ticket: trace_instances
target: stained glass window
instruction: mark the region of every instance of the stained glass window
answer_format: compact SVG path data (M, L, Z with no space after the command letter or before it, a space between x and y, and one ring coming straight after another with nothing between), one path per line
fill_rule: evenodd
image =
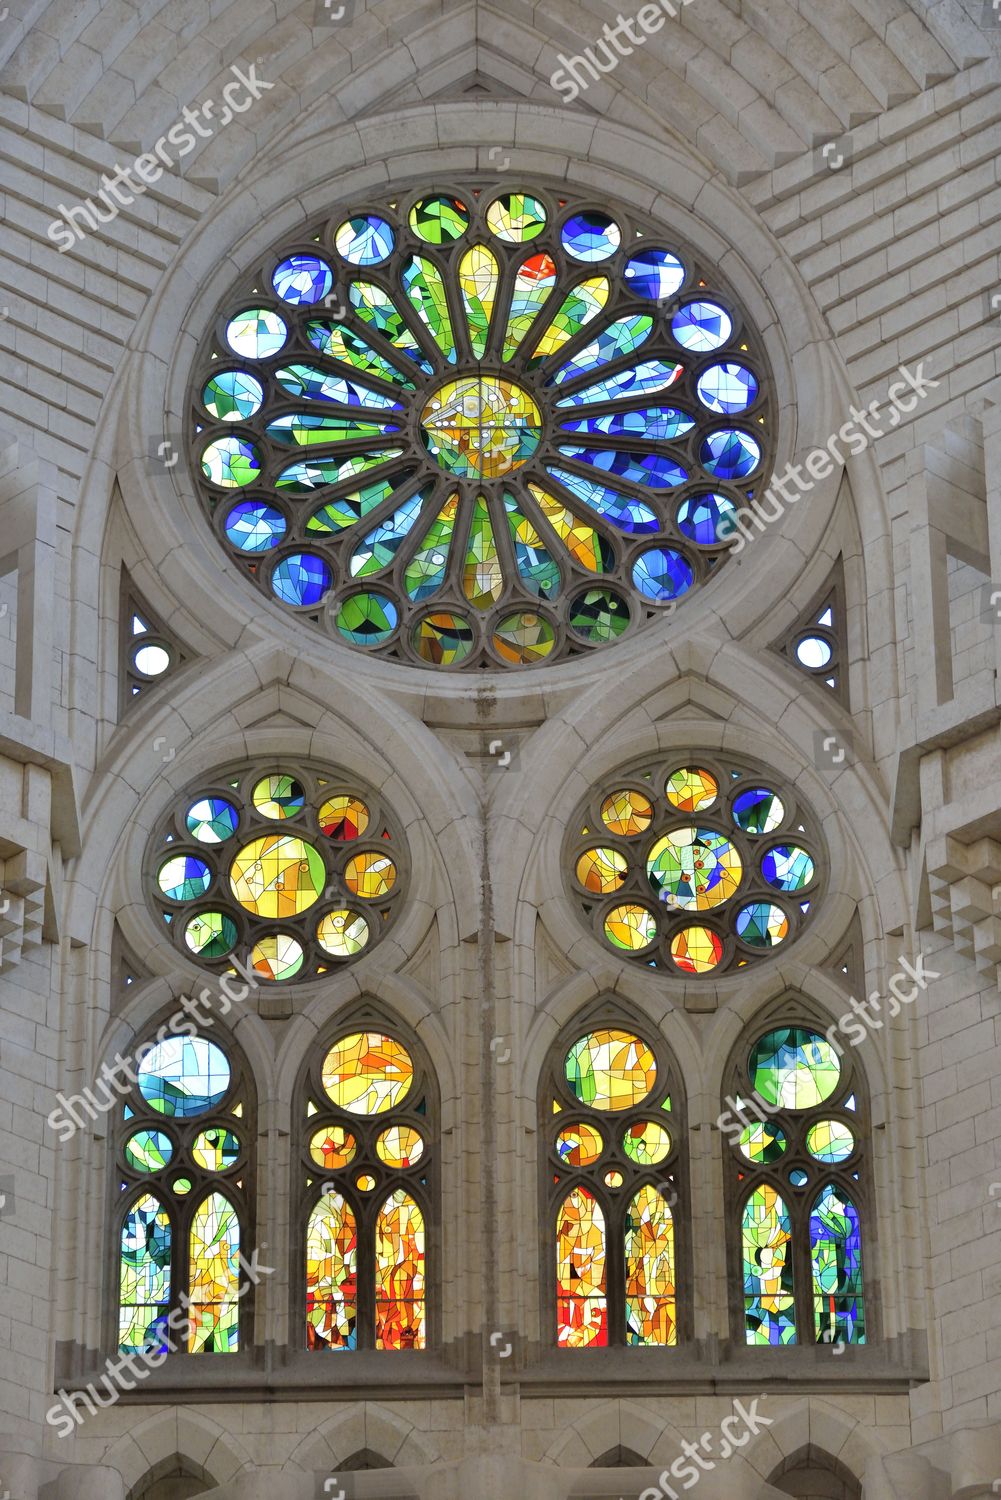
M401 826L380 796L334 769L300 762L231 767L191 785L161 820L150 841L147 856L147 892L171 942L189 960L217 974L236 975L238 963L266 985L296 983L321 977L366 954L391 927L406 883L408 856Z
M689 752L634 765L594 788L573 817L564 848L571 892L588 929L614 954L685 980L711 979L785 951L805 927L823 893L825 856L819 826L801 796L766 769L717 753Z
M674 1346L678 1341L678 1207L684 1192L684 1109L669 1062L660 1043L621 1020L597 1019L589 1030L578 1026L558 1043L545 1074L539 1114L544 1146L542 1169L552 1225L547 1278L552 1278L556 1345L568 1349L613 1346Z
M381 1020L371 1018L339 1034L309 1065L304 1089L303 1204L305 1231L305 1339L308 1349L422 1350L428 1346L428 1226L434 1191L436 1098L432 1074L417 1042L387 1030Z
M245 1069L218 1037L159 1034L144 1054L134 1087L121 1107L115 1133L117 1187L123 1204L119 1219L119 1348L124 1352L159 1350L174 1354L236 1354L241 1346L241 1227L249 1224L253 1095Z
M862 1147L869 1131L864 1083L849 1051L839 1054L818 1027L800 1020L775 1025L744 1049L731 1078L732 1088L721 1121L728 1175L728 1199L737 1222L741 1268L742 1337L750 1344L866 1343L867 1331L862 1275L862 1207L867 1201L866 1155Z
M519 184L513 192L472 181L451 194L417 191L315 222L244 275L198 354L190 391L189 429L196 480L216 539L262 593L355 649L435 668L534 666L609 645L695 592L725 561L734 516L767 482L776 422L760 341L721 277L669 231L616 204L606 212Z

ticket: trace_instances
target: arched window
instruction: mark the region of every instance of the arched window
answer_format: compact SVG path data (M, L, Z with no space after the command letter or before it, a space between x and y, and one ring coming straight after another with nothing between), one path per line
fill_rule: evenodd
M180 1032L160 1035L144 1054L115 1131L116 1173L119 1200L117 1239L118 1345L122 1352L159 1351L194 1354L236 1354L244 1345L249 1315L242 1296L241 1249L250 1219L253 1123L253 1093L247 1071L219 1041Z
M861 1500L863 1487L847 1467L836 1458L811 1443L796 1453L788 1457L770 1477L769 1483L775 1490L796 1500Z
M848 1049L842 1055L812 1023L796 1018L774 1025L742 1048L730 1077L731 1089L720 1118L727 1169L731 1238L739 1268L739 1293L734 1289L734 1320L747 1344L786 1345L800 1343L862 1344L867 1341L866 1303L863 1292L863 1224L867 1204L866 1159L869 1125L864 1081Z
M559 1348L576 1349L614 1345L671 1346L679 1341L678 1264L688 1237L682 1206L687 1202L684 1104L666 1052L649 1023L638 1025L603 1011L567 1030L554 1049L544 1074L540 1103L544 1207L549 1230L545 1238L548 1321Z
M437 1115L436 1091L430 1066L416 1041L373 1014L339 1030L331 1046L320 1050L308 1066L303 1093L302 1130L305 1343L311 1349L421 1350L429 1344L428 1235L433 1203Z
M737 516L768 483L775 429L775 405L760 339L718 270L642 213L534 184L499 193L496 183L468 181L442 193L423 185L317 219L277 244L232 287L201 344L189 389L188 432L195 481L214 540L264 596L355 649L435 669L532 667L612 644L656 618L727 565Z

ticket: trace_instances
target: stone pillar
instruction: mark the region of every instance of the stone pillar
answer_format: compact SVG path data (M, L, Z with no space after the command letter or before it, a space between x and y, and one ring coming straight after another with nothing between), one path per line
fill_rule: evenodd
M73 1465L60 1472L56 1488L56 1500L124 1500L125 1492L124 1481L119 1471L110 1467Z

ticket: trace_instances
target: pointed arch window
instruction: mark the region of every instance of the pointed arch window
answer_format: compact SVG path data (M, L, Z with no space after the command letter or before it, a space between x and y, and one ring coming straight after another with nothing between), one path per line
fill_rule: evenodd
M250 1221L253 1093L246 1067L223 1045L202 1035L158 1033L137 1070L136 1083L123 1106L115 1135L117 1197L117 1341L120 1351L236 1355L246 1341L249 1315L241 1300L241 1246Z
M574 1349L616 1346L672 1346L679 1342L678 1264L687 1243L687 1226L679 1206L687 1202L684 1109L678 1082L665 1051L649 1025L636 1025L618 1016L597 1015L591 1025L577 1023L557 1042L543 1075L539 1126L543 1143L543 1198L549 1230L546 1240L547 1319L559 1348Z
M743 1044L731 1077L731 1092L720 1120L727 1162L729 1217L737 1232L734 1258L739 1264L739 1282L734 1281L733 1317L746 1344L775 1346L811 1343L865 1344L871 1336L863 1280L863 1229L868 1199L866 1147L870 1132L864 1081L850 1053L839 1053L821 1030L809 1022L794 1018L758 1034L752 1045Z
M429 1343L428 1242L434 1186L433 1173L437 1140L437 1095L431 1067L417 1041L372 1015L341 1032L309 1063L304 1090L302 1147L305 1341L309 1349L423 1350Z

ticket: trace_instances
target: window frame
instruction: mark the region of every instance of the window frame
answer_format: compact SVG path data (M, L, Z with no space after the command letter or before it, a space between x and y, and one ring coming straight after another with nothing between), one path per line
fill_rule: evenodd
M180 1307L180 1294L190 1294L191 1229L198 1209L213 1192L225 1194L236 1211L240 1230L240 1255L249 1257L256 1243L258 1104L254 1075L244 1054L228 1030L215 1026L197 1029L195 1037L212 1043L225 1053L230 1067L230 1085L217 1107L183 1120L157 1113L144 1101L136 1081L116 1102L112 1115L115 1124L108 1132L110 1163L106 1224L110 1226L105 1289L105 1345L117 1359L126 1357L120 1346L121 1270L121 1238L126 1218L143 1196L156 1195L171 1218L171 1286L168 1313ZM195 1164L190 1149L198 1135L211 1128L226 1128L238 1135L244 1148L235 1165L217 1173ZM168 1167L143 1175L127 1164L124 1152L126 1142L140 1129L156 1129L172 1140L175 1149ZM237 1360L247 1362L254 1342L255 1302L254 1289L239 1297L239 1343L235 1353L218 1352L231 1369ZM129 1055L134 1058L153 1043L177 1010L172 1004L159 1021L153 1020L142 1028ZM163 1362L177 1368L176 1360L212 1358L214 1351L191 1352L184 1341ZM181 1167L193 1184L190 1192L180 1197L171 1193L168 1181ZM194 1024L189 1021L164 1033L163 1041L175 1036L188 1039ZM243 1115L234 1118L232 1108L242 1102ZM123 1177L132 1183L127 1193L119 1189ZM126 1105L134 1111L131 1120L123 1118ZM141 1352L130 1357L143 1359Z
M412 1028L387 1007L367 1003L326 1026L315 1038L302 1064L293 1097L292 1165L296 1175L290 1218L290 1354L312 1361L324 1354L371 1358L432 1355L441 1348L441 1225L440 1186L441 1114L437 1075L426 1049ZM313 1210L322 1196L324 1183L334 1181L355 1214L357 1245L356 1348L310 1349L306 1338L306 1237ZM408 1190L424 1219L424 1347L420 1349L380 1349L376 1348L375 1237L378 1218L396 1183ZM332 1104L321 1085L322 1064L332 1047L345 1036L362 1031L379 1031L404 1045L414 1063L414 1082L401 1104L372 1116L353 1114ZM386 1167L375 1154L375 1141L382 1131L394 1124L412 1124L424 1137L425 1151L418 1165L402 1169ZM349 1166L328 1173L309 1158L309 1138L326 1124L340 1124L351 1131L358 1145ZM358 1192L351 1180L363 1167L377 1173L378 1188L369 1193ZM414 1107L423 1096L427 1107L422 1115ZM318 1106L315 1115L306 1114L310 1100ZM427 1184L417 1181L418 1173L428 1176Z
M661 1031L652 1020L620 1002L606 1000L578 1013L564 1025L548 1050L540 1078L537 1103L540 1235L541 1345L549 1357L635 1354L641 1356L690 1353L694 1338L694 1295L687 1097L679 1067ZM626 1342L625 1213L641 1187L664 1183L670 1173L676 1197L669 1201L674 1230L676 1343L670 1345L639 1345ZM576 1349L560 1347L558 1341L557 1254L556 1229L558 1208L572 1189L580 1184L592 1192L605 1217L605 1287L608 1343ZM626 1030L641 1038L654 1054L658 1081L652 1096L625 1111L590 1110L576 1099L565 1080L564 1061L571 1046L588 1032L608 1027ZM559 1129L581 1121L605 1126L605 1137L612 1122L620 1134L631 1122L658 1115L661 1097L670 1093L673 1109L663 1112L672 1137L672 1149L665 1161L652 1166L635 1165L609 1138L598 1162L591 1168L564 1168L564 1179L557 1185L552 1179L558 1164L554 1151L554 1122L561 1121ZM621 1189L609 1190L598 1177L613 1164L631 1173ZM564 1104L561 1116L551 1112L554 1096Z
M759 1165L747 1161L719 1125L723 1163L729 1325L732 1345L750 1354L772 1349L778 1353L836 1345L839 1350L859 1350L883 1344L877 1276L877 1240L874 1201L871 1098L865 1071L852 1046L834 1046L842 1065L840 1082L828 1100L807 1110L779 1109L768 1115L785 1129L788 1144L779 1163ZM771 1347L747 1342L746 1335L742 1229L744 1209L753 1191L761 1184L772 1185L781 1196L789 1216L796 1343ZM859 1217L865 1328L865 1344L844 1345L840 1340L815 1339L814 1290L810 1221L815 1203L825 1186L832 1183L848 1193ZM745 1025L726 1065L721 1119L733 1112L731 1100L749 1097L752 1090L748 1065L753 1049L768 1033L787 1026L810 1030L824 1036L836 1024L805 998L791 996ZM805 1137L811 1125L825 1118L841 1119L852 1128L857 1148L843 1164L820 1163L806 1152ZM806 1188L798 1190L779 1174L794 1167L813 1168L814 1176ZM854 1094L857 1110L845 1110L843 1101ZM748 1181L740 1183L737 1172L743 1171ZM804 1327L812 1332L808 1341L803 1338Z

